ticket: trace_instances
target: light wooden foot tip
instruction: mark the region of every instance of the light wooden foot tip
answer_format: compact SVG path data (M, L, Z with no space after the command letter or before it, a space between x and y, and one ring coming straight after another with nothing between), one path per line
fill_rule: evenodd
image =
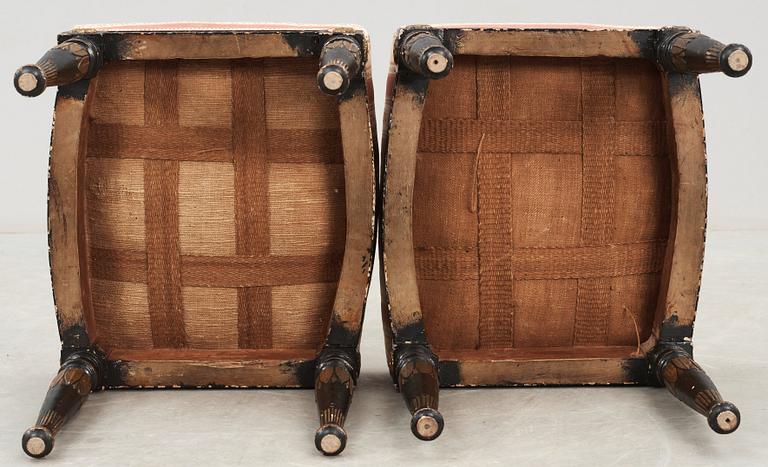
M334 456L340 454L346 446L347 439L347 435L343 428L334 424L329 424L318 429L315 436L315 442L316 448L326 456Z
M54 446L54 437L48 429L36 426L29 429L25 432L22 438L22 448L27 455L34 458L42 458L48 455L52 450Z
M725 401L714 405L707 416L708 422L712 430L720 434L729 434L733 432L739 427L741 417L738 408L730 402Z
M411 430L414 435L421 440L430 441L439 437L443 430L444 426L444 420L441 414L436 410L429 408L424 408L414 413L411 422Z

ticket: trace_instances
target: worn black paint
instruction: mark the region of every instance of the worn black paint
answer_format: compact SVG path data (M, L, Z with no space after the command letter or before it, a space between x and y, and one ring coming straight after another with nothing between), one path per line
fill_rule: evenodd
M626 382L630 382L642 385L649 385L650 377L649 379L651 365L648 359L644 357L639 357L635 358L631 358L627 359L622 362L622 367L625 375L624 379Z
M658 38L658 34L657 30L637 29L628 32L629 37L635 42L640 50L640 53L643 58L651 60L655 60L657 55L656 47Z
M342 322L338 321L337 315L334 313L332 316L327 337L325 343L325 347L346 347L353 348L358 345L360 338L360 331L354 332L350 331Z
M74 351L87 348L91 346L91 340L87 331L84 325L78 324L63 328L59 321L60 337L62 344L62 363L64 358ZM67 351L67 355L63 354Z
M691 340L693 333L693 325L683 324L679 323L677 315L673 314L672 315L663 320L661 324L659 338L660 342L680 344L685 344L686 340Z
M397 87L401 87L410 90L414 95L414 100L420 105L424 103L426 98L428 87L429 79L408 70L403 70L398 73L397 83Z
M439 360L438 373L441 387L449 387L461 384L462 379L459 362L455 360Z
M58 96L82 101L85 100L90 82L90 79L83 79L73 83L65 85L59 86L58 91Z
M421 318L413 323L407 325L403 327L394 329L394 344L399 347L401 346L405 347L409 344L418 344L424 346L428 345L428 343L422 319Z
M284 364L290 372L291 371L295 376L295 378L299 386L303 388L313 388L315 383L316 360L305 360L301 361L294 361Z

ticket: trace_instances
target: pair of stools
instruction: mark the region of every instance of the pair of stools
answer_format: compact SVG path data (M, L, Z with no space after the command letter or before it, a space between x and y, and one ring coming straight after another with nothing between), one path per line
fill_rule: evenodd
M730 76L745 75L753 60L744 45L726 45L686 28L637 29L564 25L412 26L398 31L387 89L380 181L367 34L357 27L328 26L163 24L77 28L59 36L59 44L36 63L18 69L14 82L21 95L38 96L47 86L58 86L51 148L48 215L51 275L62 347L61 368L50 387L36 424L23 435L22 447L33 458L50 454L56 434L93 391L106 388L199 388L314 387L321 420L314 444L326 455L340 454L348 439L343 427L360 369L359 344L378 227L384 331L390 372L409 409L413 434L426 441L439 437L444 423L438 408L438 387L600 384L664 384L677 398L704 415L715 432L730 433L739 426L739 410L724 399L692 356L691 340L702 269L706 212L706 160L698 73L721 71Z

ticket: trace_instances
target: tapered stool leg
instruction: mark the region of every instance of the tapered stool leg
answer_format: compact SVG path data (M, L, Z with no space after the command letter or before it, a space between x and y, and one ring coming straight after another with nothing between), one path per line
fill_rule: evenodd
M102 61L100 50L93 41L83 38L75 38L63 42L50 50L35 64L25 65L19 68L14 75L14 85L17 91L24 96L33 97L40 95L48 87L66 85L93 76L101 65Z
M657 377L676 398L706 417L712 430L721 434L731 433L737 429L740 423L740 412L734 404L724 401L711 379L683 348L676 346L668 346L659 351L655 361L655 372Z
M53 449L55 436L63 426L79 409L85 401L92 390L100 387L104 371L104 362L102 357L95 353L84 351L74 353L65 360L56 376L51 383L39 414L36 424L25 432L22 439L22 447L25 453L32 457L39 458L47 456Z
M740 77L744 75L752 68L752 55L749 49L741 44L730 44L726 45L703 34L686 30L669 29L663 34L657 48L657 54L660 64L668 71L688 73L699 73L722 72L731 77Z
M340 454L346 446L347 436L343 426L350 406L357 376L353 359L341 352L335 353L325 353L319 358L316 373L315 392L320 418L320 426L316 432L315 439L316 448L325 455L331 456Z
M433 353L424 345L413 345L399 349L396 354L397 362L397 378L399 390L403 396L412 416L411 423L411 430L416 437L422 440L428 441L436 439L441 433L444 427L444 419L438 410L439 394L439 381L437 367L437 360Z

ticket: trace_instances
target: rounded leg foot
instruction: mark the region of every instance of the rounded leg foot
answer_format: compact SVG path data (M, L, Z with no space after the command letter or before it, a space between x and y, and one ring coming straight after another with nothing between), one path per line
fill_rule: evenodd
M728 434L733 432L740 426L740 413L737 407L729 402L725 401L717 404L711 408L707 416L708 423L712 430L720 434Z
M345 448L347 440L347 435L343 428L334 424L329 424L318 429L315 436L315 447L326 456L334 456L340 454Z
M444 420L441 414L436 410L429 408L425 408L415 412L412 417L411 422L411 430L414 435L421 440L430 441L439 437L443 430L444 426Z
M25 432L22 438L22 447L25 453L31 457L36 458L42 458L50 454L54 446L54 438L52 434L48 429L41 427L32 427Z

